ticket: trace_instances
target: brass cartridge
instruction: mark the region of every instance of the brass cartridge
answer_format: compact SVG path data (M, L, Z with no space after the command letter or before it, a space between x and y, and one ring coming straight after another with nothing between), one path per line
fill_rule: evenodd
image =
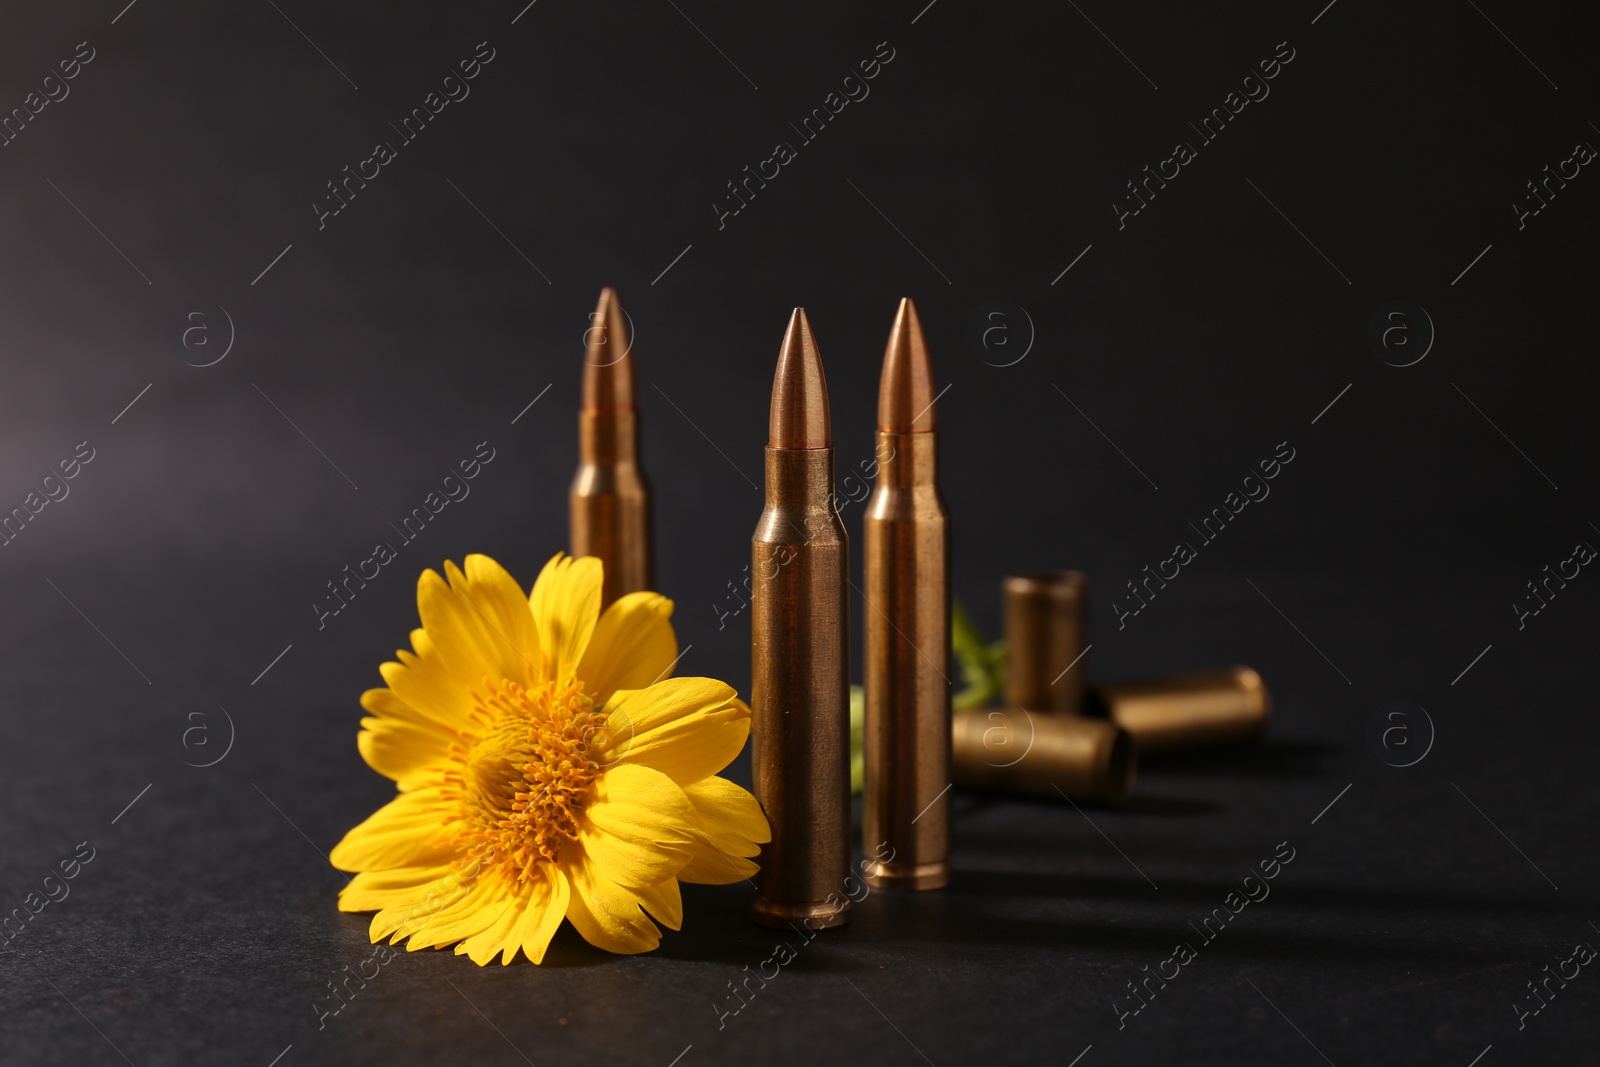
M849 769L848 542L834 497L834 464L826 383L819 353L803 309L795 309L787 330L774 379L765 463L765 505L752 539L752 743L754 792L770 823L773 838L762 850L753 918L764 925L783 927L803 922L812 930L844 925L852 907L845 884L850 872L851 826Z
M1135 778L1137 761L1129 734L1108 721L1078 716L1031 712L1017 707L957 712L952 723L952 766L956 785L969 789L1020 794L1044 799L1118 805L1127 798Z
M1257 671L1240 666L1226 670L1175 675L1167 677L1094 686L1088 693L1087 712L1107 718L1130 734L1140 755L1175 753L1188 750L1250 743L1262 735L1271 717L1271 698Z
M631 335L615 290L603 289L588 332L579 420L580 462L569 493L570 543L572 556L598 556L604 565L602 609L622 595L652 588L651 493L639 460L638 419Z
M1084 574L1069 570L1007 576L1003 583L1004 629L1008 660L1006 696L1010 705L1036 712L1080 713L1082 709L1084 688L1087 584Z
M911 300L901 301L885 354L880 384L876 484L864 517L865 593L865 767L863 849L893 858L869 861L864 876L875 887L924 890L947 886L950 876L950 701L949 520L937 483L937 442L934 379L920 323Z

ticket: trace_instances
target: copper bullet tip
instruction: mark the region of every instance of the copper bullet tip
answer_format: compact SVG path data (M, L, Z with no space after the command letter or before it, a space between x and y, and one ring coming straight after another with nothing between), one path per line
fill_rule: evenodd
M880 431L897 433L928 432L936 429L935 389L931 365L921 325L913 303L908 297L901 301L886 349L881 377L878 418Z
M831 447L831 421L826 382L820 356L810 325L803 308L795 308L786 332L776 368L770 409L769 446L776 449L814 449Z
M632 340L625 315L615 290L608 287L603 289L585 334L586 348L582 396L583 409L587 411L628 412L635 410L635 383L631 350Z

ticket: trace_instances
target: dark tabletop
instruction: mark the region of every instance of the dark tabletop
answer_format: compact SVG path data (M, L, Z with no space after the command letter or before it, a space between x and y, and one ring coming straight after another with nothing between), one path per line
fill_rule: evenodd
M1600 209L1592 32L1559 5L1334 3L1197 5L741 4L310 4L100 0L0 14L0 242L0 509L29 512L0 553L0 906L36 913L0 956L0 1060L7 1064L696 1063L1573 1063L1592 1057L1600 977L1572 960L1600 937L1594 672L1600 580L1569 559L1600 538L1594 459L1594 232ZM790 308L806 305L827 366L841 474L870 458L879 361L898 298L916 298L940 380L943 483L955 524L954 591L990 636L1005 573L1076 566L1094 582L1089 674L1102 680L1248 663L1266 678L1278 712L1259 748L1146 765L1121 810L955 794L955 880L941 893L876 892L767 980L779 935L748 921L749 886L687 888L684 927L645 957L610 957L563 928L544 966L478 967L445 951L401 955L319 1028L318 1004L370 955L366 916L340 914L327 849L393 792L356 754L357 699L416 623L416 575L474 551L495 556L526 584L565 541L583 330L601 286L616 285L634 322L662 592L674 598L683 672L749 685L749 619L725 598L748 564L773 363ZM484 441L496 458L354 601L320 627L313 604ZM1295 459L1136 616L1117 610L1136 579L1280 448ZM1273 857L1293 859L1212 939L1201 923ZM1408 749L1371 740L1391 701L1405 701ZM401 123L436 92L454 95L409 131ZM778 175L733 198L746 169ZM336 200L328 184L376 164Z

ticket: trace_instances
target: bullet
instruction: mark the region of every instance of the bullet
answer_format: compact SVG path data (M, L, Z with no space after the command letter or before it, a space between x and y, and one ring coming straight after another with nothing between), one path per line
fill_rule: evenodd
M886 350L880 382L876 485L864 518L865 594L865 761L863 848L893 858L868 862L865 878L874 887L925 890L947 886L950 876L950 802L944 795L950 786L950 620L948 515L937 486L937 442L934 379L920 323L912 301L903 299Z
M1014 709L989 709L955 713L952 726L952 766L955 785L968 789L1019 794L1046 799L1118 805L1127 798L1136 774L1137 758L1129 734L1106 720Z
M848 923L851 904L845 883L850 873L851 823L849 779L848 539L836 506L829 406L821 358L803 309L796 308L785 335L774 380L765 463L765 506L752 539L752 743L754 792L771 825L772 841L763 848L753 919L781 929L802 922L813 931Z
M1176 675L1162 678L1101 685L1089 690L1086 711L1107 718L1129 733L1140 755L1167 754L1189 750L1250 743L1262 735L1271 716L1271 698L1258 672L1240 665L1227 670Z
M1012 706L1038 712L1078 713L1082 710L1084 686L1087 583L1084 574L1069 570L1007 576L1003 583L1004 628L1008 657L1007 700Z
M600 557L604 567L602 609L624 594L652 588L651 504L649 487L639 461L637 408L631 334L615 290L604 288L588 329L579 423L580 462L569 493L571 555Z

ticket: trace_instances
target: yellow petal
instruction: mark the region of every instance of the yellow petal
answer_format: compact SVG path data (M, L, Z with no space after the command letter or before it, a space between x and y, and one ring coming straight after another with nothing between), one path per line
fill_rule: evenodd
M443 908L459 900L471 891L471 883L464 882L455 870L448 870L443 876L415 887L407 894L396 893L391 902L387 904L374 916L370 928L371 940L375 943L387 937L392 943L396 943L426 923L430 917Z
M578 670L578 678L585 682L587 691L596 704L603 705L618 690L644 688L666 677L678 655L676 638L670 622L674 602L654 592L634 592L621 597L602 614Z
M347 871L379 870L441 862L453 857L453 852L431 845L441 834L444 818L456 810L458 802L443 798L440 786L427 786L402 793L348 833L329 854L334 867Z
M683 908L678 879L669 878L647 889L637 891L643 905L654 919L673 930L680 930L682 925Z
M528 896L519 919L504 940L502 963L509 966L519 948L535 964L541 964L550 942L568 911L571 888L567 876L553 864L541 863L539 868L543 876L529 883Z
M537 632L541 656L537 659L544 679L561 683L573 675L589 644L598 620L603 578L602 562L596 557L585 557L575 560L558 553L543 568L529 596L529 602Z
M680 789L663 773L644 766L624 765L607 770L594 784L594 797L579 828L579 838L592 864L619 886L642 889L674 876L688 859L685 849L693 838L687 819L692 807Z
M683 792L695 809L695 827L740 855L755 855L759 845L771 840L770 826L756 798L749 791L726 779L713 776L682 787Z
M660 931L640 909L640 898L636 893L616 885L594 866L582 849L581 842L570 842L563 846L562 865L571 881L571 890L566 917L588 942L607 951L623 954L633 954L652 950L659 945Z
M691 859L677 874L678 881L692 884L723 885L751 879L759 872L759 865L751 860L721 852L706 842L691 846Z
M453 738L434 724L420 725L404 720L377 718L362 718L361 723L363 730L357 735L358 750L370 767L398 783L401 790L406 791L433 780L432 770L445 761Z
M357 873L339 894L339 907L341 911L354 912L379 910L397 903L407 904L425 895L425 887L447 876L450 870L449 862L422 866L407 866L385 871Z
M413 932L407 947L409 951L444 946L491 929L514 903L514 893L506 879L499 877L482 877L475 880L461 897L426 917L425 922Z
M476 563L469 562L475 573L471 579L451 562L444 563L448 582L431 569L424 572L418 582L418 607L423 626L451 674L462 684L478 684L485 675L496 681L502 678L520 679L527 677L531 666L538 662L532 626L519 591L507 596L507 585L515 591L515 584L496 563L484 556Z
M455 949L456 955L467 955L476 965L485 966L500 951L509 932L522 919L529 894L528 890L524 887L511 894L507 906L501 910L493 923L478 933L470 936L457 943Z
M595 759L603 767L615 764L637 764L657 768L682 786L716 774L736 757L748 738L750 711L727 684L706 678L674 678L626 695L607 708L606 744L597 747Z
M380 673L394 696L393 705L400 705L410 709L422 717L430 718L452 728L461 729L470 727L473 704L469 690L445 665L442 657L425 631L419 628L410 633L414 652L400 650L396 654L400 662L386 662L380 666ZM405 717L395 707L397 717ZM370 711L378 711L364 703Z
M757 801L750 793L733 783L718 777L709 777L681 788L693 811L690 821L696 831L696 840L690 849L691 859L677 875L680 881L704 884L727 884L752 877L759 868L751 859L759 854L761 844L770 840L769 824Z

